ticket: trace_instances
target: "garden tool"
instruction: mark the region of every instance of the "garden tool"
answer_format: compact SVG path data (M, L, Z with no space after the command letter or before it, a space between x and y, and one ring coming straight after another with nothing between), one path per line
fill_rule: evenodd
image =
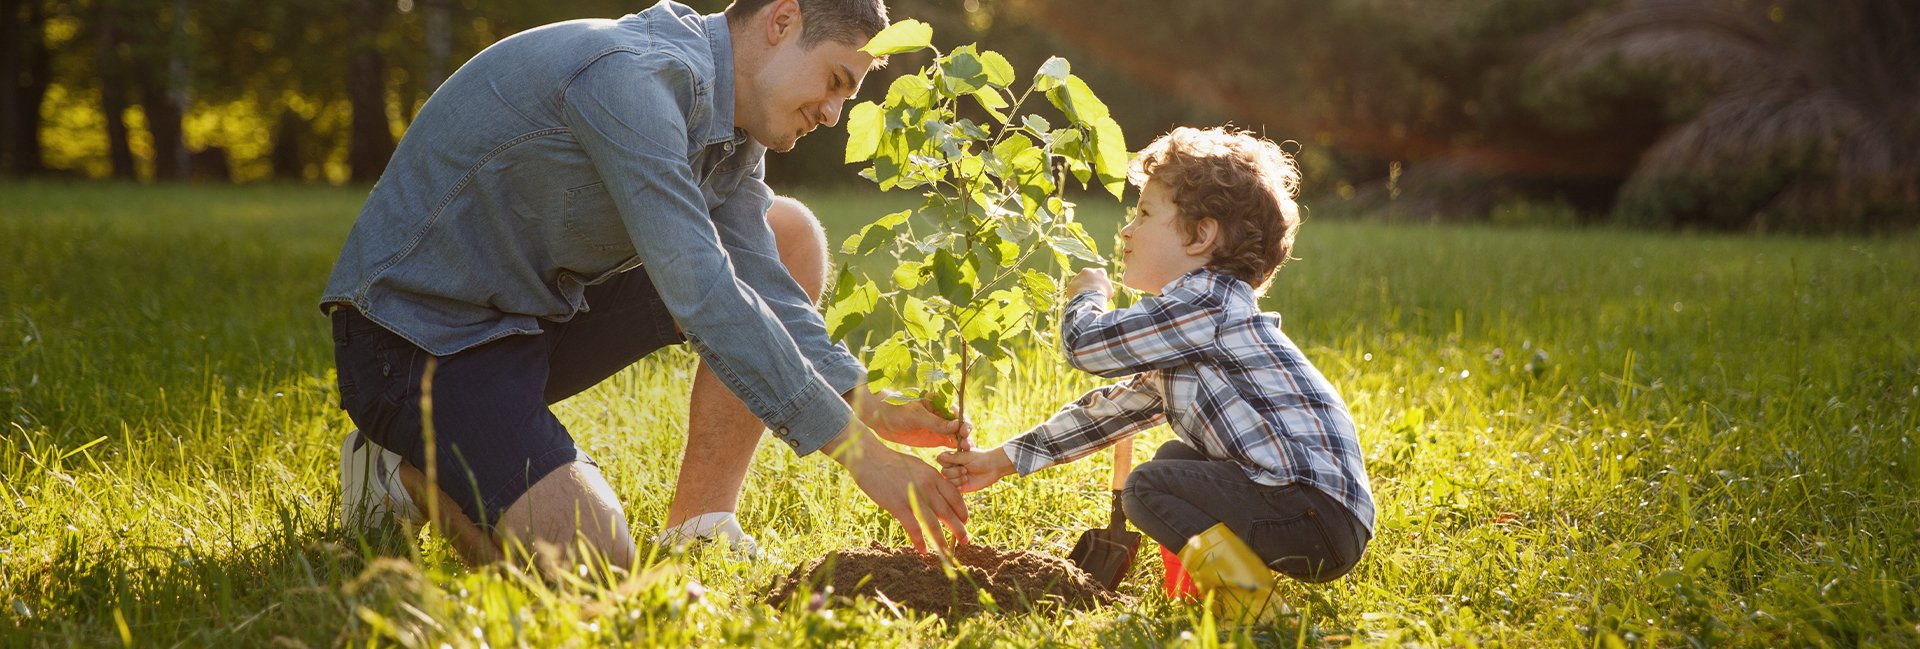
M1195 585L1203 592L1212 595L1215 611L1221 620L1233 622L1258 622L1279 608L1273 592L1274 575L1254 551L1222 523L1218 523L1189 540L1177 555Z
M1141 533L1128 531L1122 504L1122 491L1132 463L1131 454L1132 438L1128 437L1114 445L1114 472L1111 484L1112 508L1109 527L1089 530L1082 533L1068 556L1069 560L1088 573L1092 579L1113 591L1130 571L1141 542Z

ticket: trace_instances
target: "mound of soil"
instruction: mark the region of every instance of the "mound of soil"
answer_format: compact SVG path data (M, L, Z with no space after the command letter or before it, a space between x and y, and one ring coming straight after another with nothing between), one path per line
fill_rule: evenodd
M985 592L1001 609L1026 610L1059 607L1082 610L1108 604L1124 604L1131 600L1094 582L1089 575L1065 559L1039 553L1001 550L977 544L954 548L952 579L934 555L917 553L911 548L889 548L875 543L866 548L838 550L801 565L773 583L767 601L778 609L802 592L825 592L830 585L832 596L821 602L842 603L846 598L879 596L918 611L944 616L964 615L984 609L978 594Z

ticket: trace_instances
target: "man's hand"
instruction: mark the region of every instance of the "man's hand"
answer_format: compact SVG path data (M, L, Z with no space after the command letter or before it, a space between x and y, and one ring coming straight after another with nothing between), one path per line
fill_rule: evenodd
M821 449L844 466L864 493L905 528L916 550L925 553L927 532L931 532L938 547L944 551L948 545L938 526L944 524L957 544L964 545L969 542L965 528L968 510L957 488L921 459L892 450L857 422L852 422L841 434Z
M954 451L941 453L937 458L943 467L942 474L963 493L973 492L990 486L1001 478L1014 473L1015 468L1003 446L983 451Z
M1085 268L1067 283L1065 290L1066 297L1070 298L1088 290L1098 291L1102 296L1111 297L1113 290L1112 285L1105 270L1100 268Z
M965 450L970 448L972 424L964 419L947 419L935 413L925 399L901 404L888 403L885 395L870 393L864 384L849 393L860 420L886 441L914 447L945 447Z

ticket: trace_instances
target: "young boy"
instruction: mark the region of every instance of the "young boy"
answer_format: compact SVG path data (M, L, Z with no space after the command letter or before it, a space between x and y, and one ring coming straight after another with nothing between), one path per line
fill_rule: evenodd
M1070 365L1121 382L1090 391L1043 423L996 448L941 454L945 475L967 493L1016 472L1022 475L1083 457L1150 426L1167 421L1177 437L1133 471L1122 496L1128 520L1178 556L1196 583L1236 616L1266 604L1275 572L1316 583L1343 576L1356 564L1372 534L1375 510L1354 426L1341 396L1281 330L1279 314L1261 313L1256 302L1276 269L1288 258L1298 225L1298 168L1276 144L1242 131L1180 128L1155 140L1133 161L1128 180L1142 188L1135 218L1121 230L1124 285L1154 295L1131 307L1108 312L1110 284L1103 270L1085 269L1068 284L1061 334Z

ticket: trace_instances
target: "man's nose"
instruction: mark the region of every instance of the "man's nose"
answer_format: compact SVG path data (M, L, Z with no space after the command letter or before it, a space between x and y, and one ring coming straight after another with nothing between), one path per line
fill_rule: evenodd
M824 104L821 111L821 123L830 128L836 126L839 120L845 99L833 99Z

